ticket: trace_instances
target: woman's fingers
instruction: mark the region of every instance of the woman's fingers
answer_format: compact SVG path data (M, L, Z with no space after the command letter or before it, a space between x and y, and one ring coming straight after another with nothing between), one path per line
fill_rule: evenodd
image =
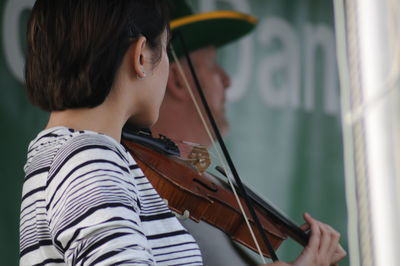
M304 217L307 223L311 229L311 235L307 249L313 253L315 257L316 261L320 261L324 264L329 265L336 263L342 259L346 254L345 250L339 245L340 234L330 226L312 218L309 214L305 213Z
M298 266L325 266L332 265L336 263L343 258L347 254L344 250L339 244L340 234L331 227L319 221L314 219L307 213L305 213L304 217L306 224L300 227L304 230L310 229L311 233L309 241L307 245L303 251L293 264L293 265Z
M321 235L320 228L318 222L311 217L308 213L305 213L304 216L305 221L309 224L311 231L311 235L309 241L309 242L306 248L310 249L312 253L318 252L319 247L320 243L320 239Z
M339 247L344 251L341 247L339 243L340 237L340 233L335 230L332 228L330 228L331 232L331 240L330 247L328 251L328 252L332 258L335 256L333 255L339 251Z
M332 258L332 263L336 263L340 261L342 259L347 255L347 253L339 243Z
M324 227L324 234L328 235L329 233L330 243L325 247L329 248L325 251L322 251L321 254L326 254L326 257L329 258L329 263L331 264L335 264L346 256L346 252L339 243L340 237L340 233L339 233L331 227L328 225L323 225Z
M333 253L335 251L336 247L334 246L332 253L330 252L331 248L331 244L333 244L331 240L332 238L332 229L327 225L320 222L319 221L319 225L321 233L321 239L319 249L319 253L324 257L330 257Z

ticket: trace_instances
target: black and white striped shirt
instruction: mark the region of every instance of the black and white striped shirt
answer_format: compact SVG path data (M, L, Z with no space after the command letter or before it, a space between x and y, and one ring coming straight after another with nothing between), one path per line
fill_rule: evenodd
M57 127L42 131L29 145L22 196L20 224L20 265L151 265L155 264L166 265L201 265L202 261L199 247L191 235L186 231L164 203L125 148L112 138L101 134L89 131L76 131L63 127Z

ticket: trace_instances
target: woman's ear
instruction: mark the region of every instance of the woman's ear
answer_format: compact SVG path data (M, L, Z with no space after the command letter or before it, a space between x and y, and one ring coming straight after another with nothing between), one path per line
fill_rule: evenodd
M183 78L175 62L171 62L173 63L170 63L169 74L167 85L167 93L171 96L179 100L183 101L190 100L190 95L188 94L188 90L185 83Z
M146 48L146 39L144 36L140 36L134 44L132 44L131 59L131 63L134 70L136 74L138 79L142 79L146 77L145 66L145 62L150 60L147 60L147 57L150 56L148 52L145 48Z

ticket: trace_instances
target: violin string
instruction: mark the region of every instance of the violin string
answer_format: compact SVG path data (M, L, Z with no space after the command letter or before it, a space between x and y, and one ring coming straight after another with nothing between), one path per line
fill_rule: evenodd
M222 165L228 176L228 181L233 192L242 214L246 223L248 227L252 238L255 243L257 249L263 263L266 263L260 247L258 242L252 229L250 223L237 193L235 187L232 182L233 178L231 172L226 170L228 169L225 162L222 157L221 153L217 147L203 115L193 93L193 91L187 79L180 62L179 61L174 49L171 44L170 50L171 48L171 53L178 68L179 73L182 77L184 81L186 87L197 111L200 117L201 121L210 140L212 144L215 148L215 152L216 152L220 162Z

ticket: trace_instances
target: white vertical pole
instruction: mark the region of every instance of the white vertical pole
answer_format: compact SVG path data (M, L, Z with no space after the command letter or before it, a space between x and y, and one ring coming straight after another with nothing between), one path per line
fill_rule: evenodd
M339 63L342 93L343 121L343 127L345 148L347 197L349 210L349 235L351 247L351 261L353 265L400 265L400 251L398 244L400 237L400 229L399 225L400 217L400 160L399 156L400 130L400 88L399 84L400 72L400 27L399 23L400 3L396 0L336 0L335 9Z

